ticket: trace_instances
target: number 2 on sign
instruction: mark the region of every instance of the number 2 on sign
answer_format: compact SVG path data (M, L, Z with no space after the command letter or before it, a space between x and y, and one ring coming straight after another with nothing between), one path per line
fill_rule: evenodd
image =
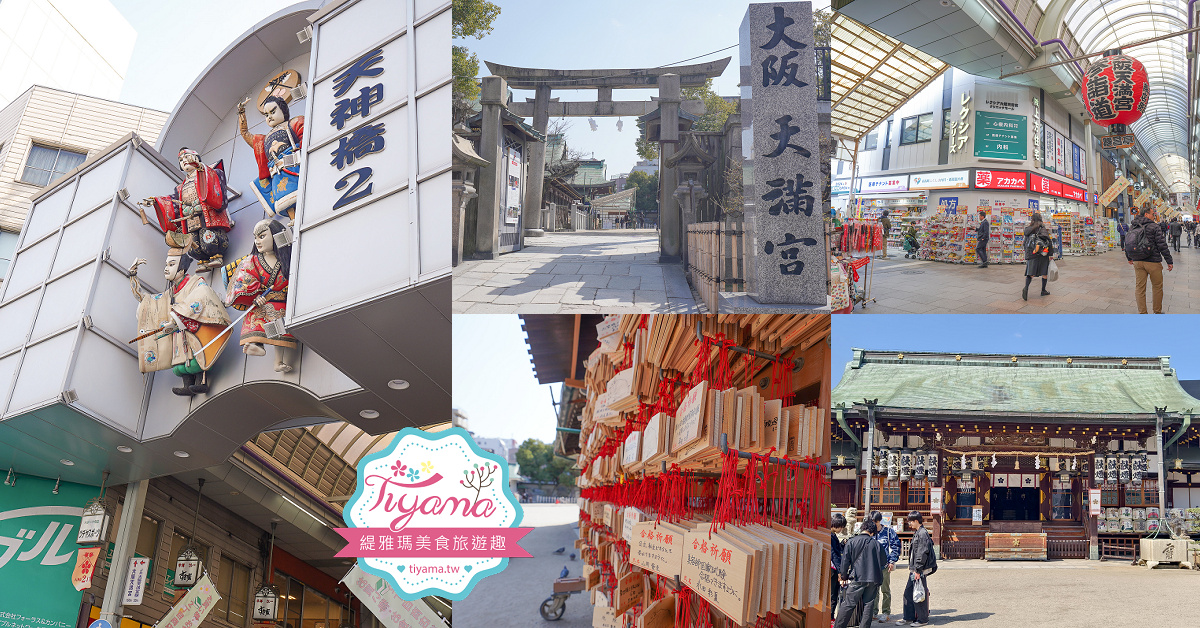
M335 190L341 190L350 185L334 205L332 209L336 210L348 204L358 200L372 193L373 183L367 183L373 176L371 167L364 167L353 171L342 177L335 185ZM349 180L353 175L358 177L352 185L349 184ZM359 190L364 184L367 186L363 189Z

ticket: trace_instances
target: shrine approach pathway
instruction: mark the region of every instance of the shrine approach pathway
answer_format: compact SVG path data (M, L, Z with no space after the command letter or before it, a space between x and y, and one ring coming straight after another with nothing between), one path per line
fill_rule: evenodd
M497 260L466 260L455 268L453 282L454 313L668 313L699 313L697 302L687 281L681 264L659 264L658 232L652 229L633 229L546 233L545 237L527 238L524 250L502 255Z
M1068 256L1056 261L1061 278L1048 284L1049 296L1038 296L1041 281L1035 278L1030 287L1029 301L1022 301L1021 294L1024 278L1024 264L991 264L984 270L968 265L904 259L903 252L889 251L889 260L872 260L875 266L871 294L876 300L864 309L856 306L854 313L1138 313L1133 291L1135 280L1133 267L1127 263L1122 251L1115 249L1093 256ZM1191 248L1183 244L1179 252L1173 252L1175 270L1168 272L1163 266L1164 286L1163 313L1200 313L1200 248ZM1152 311L1152 290L1147 284L1147 307Z

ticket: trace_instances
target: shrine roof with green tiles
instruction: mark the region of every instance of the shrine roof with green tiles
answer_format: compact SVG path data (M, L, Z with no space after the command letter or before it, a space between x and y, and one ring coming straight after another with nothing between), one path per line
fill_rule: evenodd
M864 399L877 400L877 408L893 416L926 414L944 416L948 414L1028 417L1052 415L1086 417L1153 418L1157 407L1165 407L1172 418L1200 412L1200 399L1190 396L1180 385L1168 357L1132 357L1000 354L966 354L864 350L855 348L841 380L831 393L833 408L845 407L848 413L863 415Z

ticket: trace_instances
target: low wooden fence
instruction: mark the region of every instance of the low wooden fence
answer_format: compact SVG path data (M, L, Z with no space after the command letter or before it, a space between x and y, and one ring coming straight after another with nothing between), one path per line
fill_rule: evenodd
M689 282L696 290L710 313L717 313L720 292L742 292L746 291L745 276L747 268L743 220L727 218L721 221L702 222L690 224L687 229L687 274Z

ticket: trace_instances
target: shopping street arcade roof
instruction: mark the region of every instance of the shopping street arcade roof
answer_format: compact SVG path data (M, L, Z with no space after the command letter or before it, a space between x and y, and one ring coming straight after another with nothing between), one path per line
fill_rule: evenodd
M1015 69L1034 67L1087 53L1095 53L1195 26L1195 13L1200 7L1186 0L956 0L952 3L935 0L834 0L833 8L969 73L995 78ZM1190 60L1197 36L1193 33L1126 50L1146 66L1152 91L1145 115L1132 127L1162 185L1176 192L1189 190L1191 152L1200 140L1190 121L1198 90L1189 90L1188 80L1196 73L1196 64ZM1082 72L1087 63L1083 61L1011 77L1006 80L1042 87L1074 115L1084 110L1080 96Z
M831 64L832 130L834 135L857 140L878 126L901 106L946 70L949 66L935 58L841 14L835 14L831 28L832 59Z

